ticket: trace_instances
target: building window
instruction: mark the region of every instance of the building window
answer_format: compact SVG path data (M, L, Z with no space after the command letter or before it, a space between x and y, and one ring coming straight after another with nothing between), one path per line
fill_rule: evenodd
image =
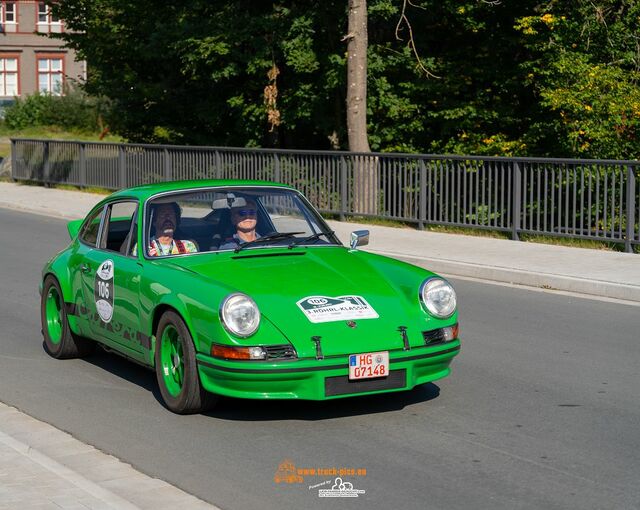
M2 23L2 31L7 32L17 32L17 23L16 2L6 2L2 1L4 2L0 2L0 23Z
M5 97L13 97L19 95L18 84L18 58L14 56L0 56L0 96Z
M2 2L2 15L3 13L2 19L3 23L16 23L16 6L15 2Z
M45 2L38 2L38 11L37 32L62 32L62 24L60 19L56 16L52 14L51 9Z
M54 95L62 95L63 91L63 59L60 57L51 58L47 57L38 59L38 89L40 93L46 93Z
M44 2L39 2L38 7L38 22L41 23L48 23L48 15L49 9Z

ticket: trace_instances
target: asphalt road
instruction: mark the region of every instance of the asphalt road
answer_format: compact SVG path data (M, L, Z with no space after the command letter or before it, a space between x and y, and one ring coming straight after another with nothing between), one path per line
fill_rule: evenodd
M128 462L147 474L159 477L225 509L313 508L544 509L640 509L640 339L637 307L454 279L460 302L463 348L448 378L404 394L333 401L325 403L225 400L210 415L180 417L160 406L153 373L104 352L85 360L58 361L48 357L42 347L37 286L44 261L67 242L66 228L60 220L0 209L0 400L14 406ZM318 488L308 487L334 479L330 476L309 476L300 484L274 484L277 466L287 458L300 468L365 468L367 476L344 476L355 488L367 491L357 499L318 498Z

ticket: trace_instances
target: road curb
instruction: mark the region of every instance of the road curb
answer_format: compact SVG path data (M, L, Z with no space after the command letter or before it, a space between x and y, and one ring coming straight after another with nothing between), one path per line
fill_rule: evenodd
M468 277L476 279L563 291L635 302L640 302L640 286L626 285L593 279L579 278L551 273L531 272L518 269L454 261L430 257L415 257L401 253L378 250L370 250L374 253L392 257L435 272L455 276Z

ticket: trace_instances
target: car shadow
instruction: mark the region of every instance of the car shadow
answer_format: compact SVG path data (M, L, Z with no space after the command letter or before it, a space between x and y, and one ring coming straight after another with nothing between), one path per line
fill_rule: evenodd
M160 404L163 404L162 398L157 383L154 371L129 360L119 355L104 349L102 346L98 346L95 352L89 356L83 358L83 361L117 376L150 392Z
M203 414L215 418L233 421L272 421L295 420L313 421L338 418L398 411L412 405L424 403L437 398L440 393L440 387L433 383L427 383L408 391L374 395L360 396L322 401L290 400L249 400L245 399L221 398L215 409Z
M412 405L424 403L439 397L440 387L433 383L427 383L409 391L336 399L325 401L287 400L256 400L221 397L214 409L202 414L208 417L231 421L267 421L300 420L312 421L398 411ZM166 408L161 396L154 372L149 369L128 360L114 353L98 348L94 354L85 358L84 361L115 375L150 392L160 405Z

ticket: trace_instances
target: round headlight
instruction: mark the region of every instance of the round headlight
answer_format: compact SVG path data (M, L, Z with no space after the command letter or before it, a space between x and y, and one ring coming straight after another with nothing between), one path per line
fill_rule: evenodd
M446 281L440 278L432 278L425 281L422 285L420 291L420 296L424 305L431 314L439 318L445 318L449 317L455 312L457 303L456 294L452 286Z
M244 294L236 293L228 296L223 300L220 309L220 315L223 326L232 334L241 337L247 337L253 335L258 328L260 321L260 313L257 304L248 296Z

